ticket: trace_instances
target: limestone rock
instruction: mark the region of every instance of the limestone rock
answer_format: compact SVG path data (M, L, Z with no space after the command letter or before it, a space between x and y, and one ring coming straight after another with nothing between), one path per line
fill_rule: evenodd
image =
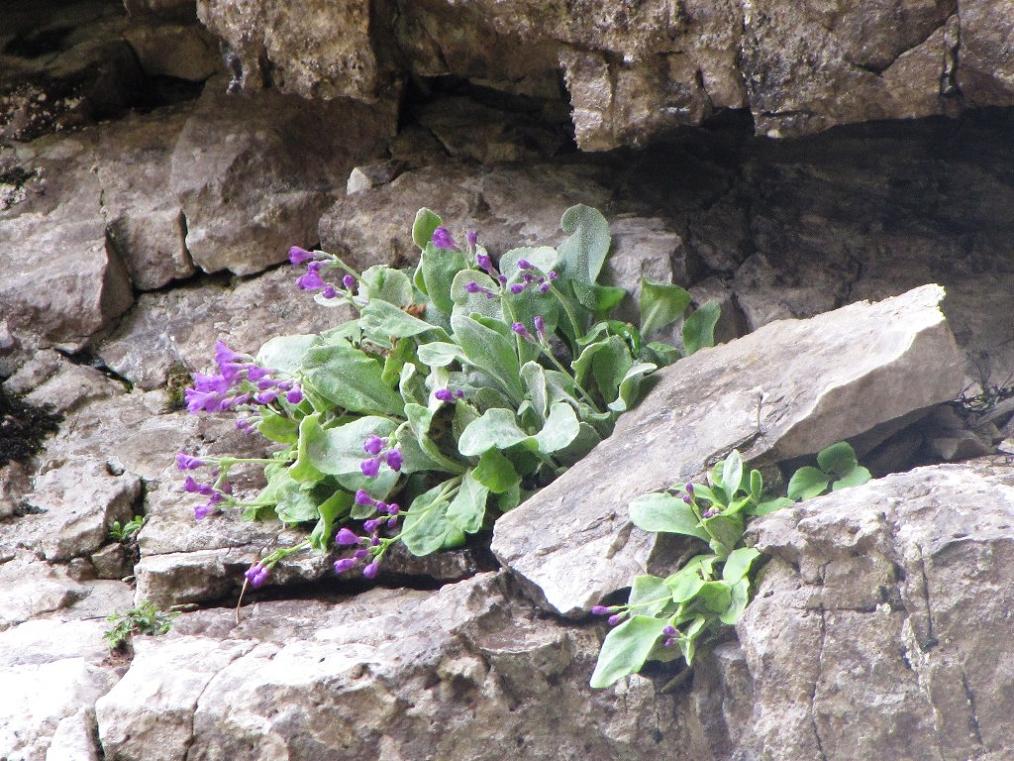
M211 79L177 142L172 156L170 186L184 209L187 247L195 262L207 273L227 269L237 274L252 274L285 259L290 245L311 243L317 239L316 225L321 213L335 201L335 188L343 187L350 168L375 154L395 127L395 113L390 103L371 107L341 99L326 103L309 103L301 98L268 90L250 97L228 96L222 79ZM311 154L302 149L307 145L315 146ZM305 9L294 15L306 16Z
M961 390L961 357L937 304L944 295L939 286L926 286L875 304L859 303L804 321L778 321L732 343L700 352L660 372L658 384L636 409L621 418L613 435L558 480L497 521L492 548L499 560L520 578L540 607L575 618L646 568L654 538L630 526L626 505L632 497L699 477L710 464L737 446L749 460L770 462L811 453L911 411L953 398Z
M963 96L973 105L990 105L1009 106L1014 92L1014 58L1011 54L1011 37L1014 14L1014 3L1010 0L959 0L958 9L960 32L960 45L956 79Z
M255 90L272 84L283 92L327 100L338 97L349 97L370 102L375 101L383 84L383 73L372 44L370 3L365 0L314 0L297 6L265 0L242 2L235 0L198 0L197 7L199 19L228 45L237 81L247 90Z
M136 55L141 66L147 76L165 76L197 82L205 81L223 67L214 39L197 24L159 23L134 23L124 31L124 36Z
M434 209L452 226L456 235L463 236L468 229L478 230L480 242L492 252L500 253L516 246L555 243L564 237L559 228L560 217L568 206L579 202L600 208L609 196L598 168L532 164L514 167L498 167L489 171L477 173L467 164L448 162L402 174L390 183L339 200L320 220L320 241L325 250L348 255L350 264L360 268L379 263L403 266L417 260L418 250L411 241L410 230L417 211L422 205Z
M488 574L432 592L376 589L348 599L264 602L246 610L238 627L231 611L202 611L181 616L170 636L137 641L136 655L125 678L96 705L104 752L123 760L227 757L239 761L286 756L296 761L325 757L408 758L454 758L466 761L493 761L508 746L537 761L564 758L635 758L646 749L673 756L688 739L681 726L666 718L675 706L672 696L655 696L648 680L635 678L621 700L586 687L598 642L592 633L538 618L522 603L510 600L495 577Z
M213 364L213 346L219 338L238 351L255 353L269 337L280 334L317 333L335 326L349 318L349 310L322 307L313 300L312 295L297 290L294 284L300 272L294 267L284 266L254 278L229 285L215 282L198 282L164 292L141 295L135 307L108 338L99 344L98 354L109 367L141 388L151 389L163 386L173 374L185 376L176 380L189 386L189 373L205 370Z
M0 580L2 587L0 594L0 632L41 614L64 609L87 595L86 587L70 578L64 568L39 562L24 551L11 551L5 547L3 556L10 559L0 565Z
M108 654L108 648L101 637L106 624L99 617L88 620L33 620L0 632L0 678L5 686L0 701L0 750L6 758L28 761L93 761L98 758L93 704L117 681L117 674L101 665Z
M5 538L2 544L12 543L41 552L49 560L63 560L90 555L106 543L110 526L115 519L124 524L133 516L133 508L141 493L140 479L128 474L113 476L103 462L74 462L52 469L36 478L33 491L27 498L31 510Z
M124 392L122 385L108 378L96 368L64 362L62 367L56 374L34 388L26 397L27 401L37 406L49 405L58 413L66 413L90 401L111 397Z
M1014 659L997 644L1010 636L1014 485L1008 468L986 462L968 466L937 466L918 469L822 497L755 522L747 533L763 552L774 557L761 574L756 596L736 628L751 677L754 708L741 740L739 759L761 751L772 759L884 756L913 761L935 755L949 759L1002 756L1010 741L1008 721L1014 698L1000 687L1014 679Z

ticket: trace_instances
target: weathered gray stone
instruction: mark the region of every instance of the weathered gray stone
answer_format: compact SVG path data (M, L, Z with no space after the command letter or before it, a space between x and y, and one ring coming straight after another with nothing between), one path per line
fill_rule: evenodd
M538 618L525 604L508 599L496 578L488 574L432 592L376 589L349 599L265 602L244 610L238 626L231 611L211 610L181 615L171 635L137 642L135 657L126 677L97 706L100 736L106 753L122 759L269 759L282 754L296 761L334 756L401 759L454 758L466 761L493 761L509 746L531 759L634 759L648 749L673 756L688 739L680 726L665 718L675 705L672 696L657 696L647 679L633 677L619 699L585 687L598 643L594 633Z
M401 174L391 183L341 199L320 219L320 243L325 250L347 255L351 264L362 268L379 262L402 266L417 260L418 252L411 240L410 231L417 209L426 206L438 212L460 237L469 229L478 230L481 243L493 252L500 253L520 245L551 244L565 237L559 229L560 218L568 206L578 203L601 207L609 197L601 169L590 166L561 166L532 164L514 167L499 167L488 172L477 173L467 164L448 162Z
M198 282L164 292L140 295L135 307L108 338L99 344L97 353L109 367L141 388L152 389L165 385L176 367L178 375L207 370L213 363L213 346L219 338L238 351L255 353L270 336L281 334L318 333L350 318L352 312L346 308L331 309L318 305L309 294L298 290L294 285L300 270L285 266L252 279L228 284Z
M89 557L97 578L107 580L119 580L131 574L131 566L127 548L119 542L115 542L104 547Z
M162 110L156 115L127 118L98 132L96 145L97 175L101 188L102 211L110 239L123 259L135 288L142 291L158 288L175 279L189 277L195 270L184 241L186 231L180 203L171 191L167 169L174 146L189 116L188 108Z
M0 566L0 631L21 623L41 614L66 608L87 594L86 588L68 576L66 569L36 561L35 557L24 551L11 551L5 547L3 555L6 560Z
M198 82L204 81L222 69L223 64L214 39L197 24L157 23L134 23L124 31L124 37L134 51L142 68L147 76L165 76Z
M497 522L492 548L500 561L520 578L540 607L575 618L645 568L655 539L630 525L626 509L629 498L699 477L710 464L737 446L749 460L769 462L811 453L911 411L953 398L961 389L961 357L937 304L944 296L939 286L926 286L875 304L859 303L805 321L778 321L727 345L700 352L662 371L656 387L638 407L620 419L613 435L566 474Z
M36 478L33 491L26 499L32 511L20 519L12 532L6 534L0 546L22 547L40 552L48 560L63 560L90 555L106 543L110 526L115 519L124 523L133 516L133 508L141 493L140 479L130 474L112 475L103 461L75 461L49 470Z
M383 161L354 167L350 173L346 185L346 194L350 195L382 185L386 184L393 180L402 170L402 165L396 161Z
M36 386L25 397L27 401L37 406L50 405L57 413L66 413L88 402L117 395L124 392L123 386L92 367L74 364L65 361L57 373Z
M736 628L752 681L753 707L736 759L762 752L773 761L815 757L842 759L876 755L914 761L931 757L955 759L1001 756L1011 744L1008 719L1014 699L1002 686L1014 680L1014 659L998 644L1010 637L1011 576L1014 571L1014 484L1008 467L986 463L969 466L936 466L899 474L819 498L755 522L747 534L760 550L774 557L759 577L756 596Z
M108 655L108 648L101 638L105 625L101 617L94 616L89 620L64 620L54 619L32 620L0 632L0 679L4 685L0 700L0 753L13 761L94 761L98 758L93 703L119 679L114 671L101 666Z
M239 2L235 0L198 0L197 8L200 21L226 42L235 61L237 79L245 89L255 90L272 85L287 93L327 100L338 97L349 97L371 102L376 100L384 84L384 75L372 45L370 3L365 0L315 0L295 6L266 0Z
M252 274L285 259L290 245L311 243L317 238L316 225L321 213L333 203L351 168L374 155L396 127L393 104L384 103L373 107L341 100L317 104L268 90L250 97L230 97L225 91L225 82L218 78L210 80L179 138L172 157L170 187L182 205L186 222L186 246L195 262L207 272L228 269L237 274ZM312 155L302 148L313 144Z

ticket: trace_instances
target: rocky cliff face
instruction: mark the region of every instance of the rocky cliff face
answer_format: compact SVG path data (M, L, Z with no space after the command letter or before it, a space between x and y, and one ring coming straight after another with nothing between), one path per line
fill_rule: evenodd
M149 0L11 3L0 32L0 441L37 424L60 427L34 456L0 464L0 760L203 759L642 759L1002 759L1010 755L1013 660L1000 644L1011 639L1014 403L1014 110L1014 8L1008 0L780 4L776 2L604 2ZM216 337L249 352L272 334L322 331L346 318L299 293L283 260L289 244L321 245L360 265L413 263L407 228L420 205L479 232L491 250L560 239L559 214L575 202L602 208L613 228L610 280L635 290L641 276L687 285L697 302L721 301L720 346L676 366L609 442L473 546L426 561L394 557L375 589L337 580L325 558L294 557L234 616L243 571L267 544L297 542L301 531L224 515L196 524L180 493L173 453L264 452L228 418L181 413L178 389L208 364ZM733 445L769 470L845 437L879 479L757 522L750 539L770 558L744 620L690 672L661 669L595 693L587 685L603 630L586 611L644 568L663 569L681 550L631 529L623 494L691 477ZM182 611L169 635L136 638L131 658L111 655L101 639L105 616L145 600ZM147 515L136 544L111 541L109 526Z

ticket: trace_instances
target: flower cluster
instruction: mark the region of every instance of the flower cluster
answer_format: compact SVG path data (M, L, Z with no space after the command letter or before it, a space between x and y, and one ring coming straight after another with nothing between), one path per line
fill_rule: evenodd
M270 571L270 567L258 562L245 571L244 575L252 588L256 589L262 586L267 581Z
M357 286L356 278L350 274L346 274L341 278L341 286L325 281L322 275L338 266L333 257L329 257L321 252L312 252L297 246L292 246L289 251L289 260L291 264L296 265L306 264L307 268L305 273L295 280L297 287L305 291L320 291L322 296L327 299L335 299L341 294L351 298Z
M517 262L518 269L522 271L521 281L507 286L508 280L506 276L499 272L493 264L490 256L483 252L476 254L475 260L477 265L512 295L519 295L531 287L536 289L540 294L547 294L552 286L552 282L558 279L559 274L552 270L545 274L541 274L539 270L528 260L522 259ZM494 299L499 297L499 293L483 286L476 281L469 281L465 286L466 292L474 294L482 293L488 299Z
M385 463L394 471L400 471L403 463L402 453L399 449L388 446L388 440L372 434L363 442L363 451L372 456L362 461L360 467L362 474L370 478L375 478L379 473L381 464Z
M194 385L185 390L185 400L189 413L228 411L247 404L270 405L282 397L291 404L299 404L303 397L301 389L293 381L272 376L274 371L258 366L251 356L233 351L220 339L215 345L215 360L218 370L218 375L194 374Z
M224 476L217 469L210 474L212 480L206 483L200 482L192 475L188 474L185 479L183 488L185 492L204 496L208 498L206 502L194 508L194 516L196 520L201 520L216 511L221 503L227 499L232 492L232 485L224 480ZM179 452L176 456L176 464L178 469L182 471L193 471L210 464L209 461Z
M464 396L464 392L460 389L453 390L448 387L437 389L434 393L434 397L441 402L450 402L456 399L462 399Z

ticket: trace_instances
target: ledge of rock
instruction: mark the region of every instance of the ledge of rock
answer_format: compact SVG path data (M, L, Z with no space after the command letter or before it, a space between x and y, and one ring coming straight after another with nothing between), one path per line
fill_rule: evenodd
M455 76L517 94L556 100L562 72L578 144L587 151L642 144L675 126L702 124L719 110L749 108L758 133L781 138L811 134L840 124L956 113L967 106L1014 105L1014 65L1008 51L1014 20L1012 1L946 0L915 4L901 0L836 7L800 6L780 0L671 3L658 0L633 5L602 0L581 3L535 0L506 4L490 0L463 3L450 0L318 2L298 13L275 1L199 0L199 18L232 48L238 85L257 90L272 81L284 91L325 99L342 95L372 102L391 78Z
M710 465L736 447L754 462L772 462L815 452L834 442L861 434L879 424L954 397L960 390L963 377L961 356L938 305L944 294L939 286L929 285L874 304L858 303L803 321L777 321L731 343L702 351L662 371L656 386L636 409L621 418L614 433L562 477L496 522L492 548L498 559L518 577L541 607L566 616L579 617L646 567L655 538L631 526L625 508L632 497L699 478Z

